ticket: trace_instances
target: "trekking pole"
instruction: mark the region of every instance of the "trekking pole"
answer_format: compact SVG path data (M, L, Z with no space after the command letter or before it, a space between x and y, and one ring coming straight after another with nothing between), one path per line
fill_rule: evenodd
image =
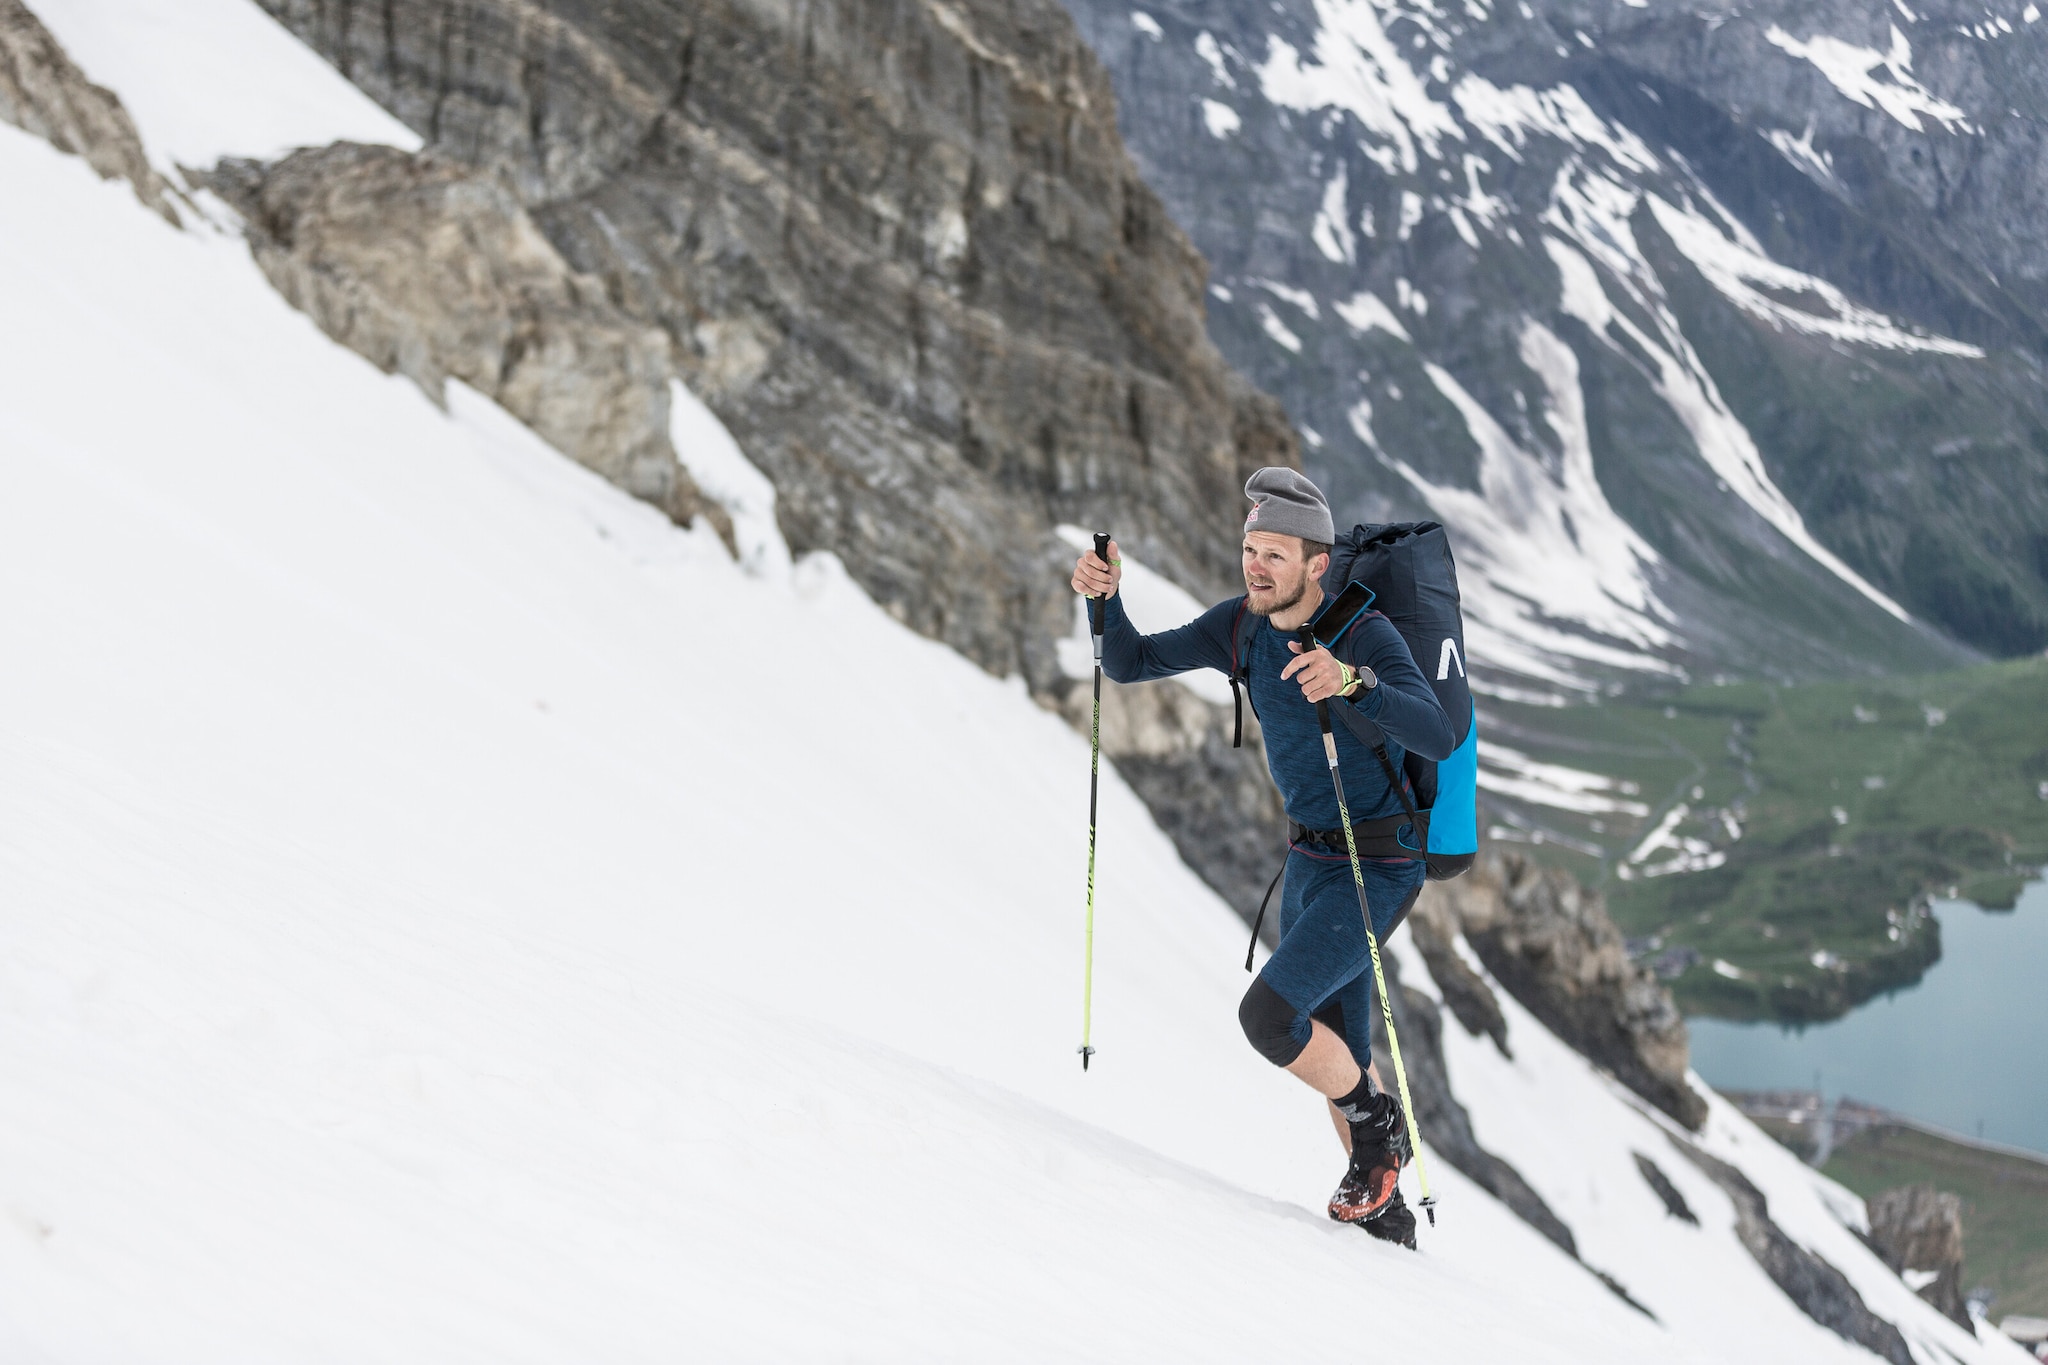
M1083 1035L1079 1052L1084 1073L1095 1051L1090 1043L1092 1020L1092 981L1097 803L1099 779L1103 641L1105 625L1106 598L1094 597L1089 600L1089 614L1094 663L1088 846L1087 901L1085 928L1083 1022ZM1108 551L1110 536L1106 533L1094 533L1094 554L1106 569L1110 567Z
M1377 934L1374 929L1362 875L1362 868L1348 811L1329 711L1328 699L1315 703L1327 764L1331 774L1370 953L1376 990L1381 1004L1383 1022L1396 1073L1397 1086L1421 1190L1421 1204L1432 1228L1435 1224L1435 1204L1427 1176L1414 1109L1411 1099L1385 980ZM1300 633L1304 653L1320 648L1310 628L1304 625Z

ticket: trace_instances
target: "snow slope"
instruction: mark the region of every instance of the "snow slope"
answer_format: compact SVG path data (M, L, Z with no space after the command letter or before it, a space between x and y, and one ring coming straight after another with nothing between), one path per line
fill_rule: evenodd
M1807 1317L1775 1289L1733 1236L1735 1209L1727 1194L1674 1146L1675 1125L1572 1052L1496 984L1513 1059L1446 1019L1446 1066L1468 1108L1479 1143L1515 1164L1574 1233L1587 1263L1611 1269L1673 1331L1730 1359L1871 1359ZM1916 1359L1928 1363L1957 1360L2021 1361L2025 1353L1987 1326L1981 1341L1931 1310L1850 1230L1851 1222L1868 1231L1860 1200L1805 1166L1694 1077L1695 1088L1709 1098L1710 1118L1694 1140L1706 1153L1738 1167L1767 1198L1769 1216L1795 1240L1843 1272L1871 1310L1898 1325ZM1671 1216L1635 1166L1637 1152L1656 1163L1700 1219L1697 1228ZM1397 950L1406 979L1435 995L1436 988L1419 954ZM1462 937L1456 944L1473 970L1487 974ZM1552 1122L1531 1122L1531 1115L1547 1113Z
M1446 1221L1415 1257L1320 1216L1339 1159L1318 1104L1237 1037L1239 923L1188 870L1113 772L1103 786L1094 1073L1076 1068L1085 744L1021 692L893 623L823 557L791 565L769 538L764 491L702 408L678 402L677 448L745 507L746 563L600 482L459 386L444 411L330 343L274 295L231 235L171 230L76 161L0 127L0 377L0 623L13 660L0 685L0 1359L62 1361L729 1359L1219 1360L1329 1349L1333 1307L1369 1322L1376 1352L1448 1361L1822 1360L1855 1354L1818 1331L1738 1335L1665 1309L1651 1289L1690 1278L1730 1316L1802 1324L1715 1228L1715 1259L1650 1273L1626 1262L1635 1208L1618 1196L1587 1253L1665 1316L1644 1318L1439 1162ZM1559 1051L1535 1094L1503 1083L1482 1129L1573 1219L1569 1187L1603 1188L1635 1112ZM1531 1147L1565 1113L1598 1141Z
M1336 1151L1315 1104L1235 1036L1237 926L1112 776L1104 791L1095 1073L1074 1066L1086 748L1020 692L895 625L824 559L750 575L707 534L681 533L459 388L447 414L328 342L273 295L232 238L170 231L77 162L0 128L0 284L14 321L0 342L0 579L12 659L0 690L0 889L8 942L0 982L0 1356L10 1360L639 1359L689 1343L737 1359L889 1351L894 1358L1240 1358L1254 1344L1323 1341L1317 1303L1370 1286L1393 1302L1464 1304L1453 1340L1494 1356L1543 1323L1558 1361L1586 1322L1649 1350L1657 1334L1481 1196L1448 1179L1466 1258L1399 1254L1320 1218ZM1388 1324L1412 1348L1446 1328L1422 1311ZM1544 1267L1521 1287L1484 1288L1513 1257Z

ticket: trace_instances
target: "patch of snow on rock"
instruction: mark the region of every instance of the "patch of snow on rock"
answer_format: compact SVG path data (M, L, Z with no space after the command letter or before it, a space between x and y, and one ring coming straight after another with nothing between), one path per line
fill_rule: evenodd
M1267 58L1257 69L1263 94L1276 106L1303 112L1334 109L1351 113L1369 131L1390 142L1400 168L1413 174L1422 154L1437 158L1443 141L1465 137L1451 109L1430 96L1424 79L1409 66L1385 31L1372 0L1314 0L1318 22L1313 51L1306 56L1281 37L1270 37Z
M1777 327L1878 348L1983 358L1982 348L1946 337L1922 335L1906 331L1885 315L1855 303L1829 282L1775 263L1751 247L1730 238L1697 211L1680 208L1652 193L1647 201L1660 226L1717 290L1744 311ZM1796 307L1780 300L1783 294L1797 295L1812 307Z
M1236 79L1227 68L1223 51L1213 35L1205 30L1198 35L1194 47L1197 55L1209 66L1214 82L1233 91L1238 88Z
M1531 135L1558 139L1580 149L1597 147L1605 151L1620 168L1637 173L1658 169L1658 159L1636 134L1597 115L1573 86L1563 84L1542 92L1521 84L1503 89L1478 76L1467 74L1454 88L1451 95L1465 119L1476 131L1512 159L1520 162L1522 150Z
M1891 48L1883 53L1824 34L1802 42L1774 23L1766 33L1767 40L1792 56L1809 62L1846 98L1863 107L1881 110L1911 130L1922 131L1921 116L1925 115L1952 132L1975 132L1962 109L1930 93L1911 73L1912 55L1910 44L1894 24L1891 28ZM1891 78L1887 81L1876 78L1879 69Z
M1632 797L1640 793L1635 784L1567 766L1540 762L1519 751L1482 739L1479 743L1478 787L1500 796L1584 814L1617 814L1646 819L1651 807Z
M1201 102L1205 126L1210 136L1220 139L1233 135L1241 129L1241 117L1235 109L1212 98L1204 98Z
M1321 253L1332 262L1348 265L1356 263L1356 239L1347 219L1348 174L1345 164L1339 160L1335 176L1326 185L1322 202L1311 229L1311 239Z
M1278 318L1269 305L1262 302L1254 306L1263 329L1270 339L1297 356L1304 348L1301 339Z
M1344 322L1357 332L1366 333L1377 327L1404 341L1412 341L1411 336L1393 311L1375 294L1368 290L1361 290L1349 299L1332 304L1333 309Z

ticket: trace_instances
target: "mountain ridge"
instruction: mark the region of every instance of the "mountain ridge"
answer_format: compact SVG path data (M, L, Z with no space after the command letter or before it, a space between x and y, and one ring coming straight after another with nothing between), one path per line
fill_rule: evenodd
M2028 111L1985 134L1935 90L1985 104L1994 83L1964 61L1991 47L1943 28L1967 6L1920 7L1918 28L1884 5L1784 6L1694 16L1616 5L1293 1L1251 11L1201 0L1140 6L1078 0L1070 8L1115 75L1133 154L1216 268L1210 327L1229 357L1288 404L1308 433L1307 465L1358 519L1465 512L1465 489L1500 511L1514 486L1559 501L1544 532L1554 556L1636 613L1617 619L1609 601L1563 602L1557 617L1636 660L1543 638L1546 612L1477 595L1482 620L1563 661L1578 694L1666 659L1690 670L1786 678L1941 665L2048 644L2039 525L2048 524L2048 426L2043 426L2038 233L2023 225L2048 97L2030 68L1994 86ZM1461 547L1470 566L1512 596L1516 565L1487 563L1489 528L1473 522ZM1857 37L1898 19L1920 46L1861 58ZM1634 566L1601 563L1570 527L1589 520L1593 538L1633 552ZM1571 491L1575 442L1596 472L1600 496ZM1526 674L1542 661L1496 649L1492 664ZM1944 158L1973 155L1960 199ZM2009 243L1994 230L1998 213L2023 226ZM1965 219L1973 235L1949 244L1944 225ZM1478 451L1501 450L1492 486ZM1923 621L1901 628L1894 599Z

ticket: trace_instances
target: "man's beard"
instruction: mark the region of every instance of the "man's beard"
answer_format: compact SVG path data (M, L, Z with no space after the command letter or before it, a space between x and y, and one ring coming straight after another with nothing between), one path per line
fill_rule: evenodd
M1248 596L1247 609L1254 615L1268 617L1285 613L1299 604L1305 596L1308 586L1308 575L1303 571L1291 594L1276 598L1272 603L1263 605ZM1273 591L1277 594L1285 591L1276 580ZM1251 585L1247 583L1248 593Z

